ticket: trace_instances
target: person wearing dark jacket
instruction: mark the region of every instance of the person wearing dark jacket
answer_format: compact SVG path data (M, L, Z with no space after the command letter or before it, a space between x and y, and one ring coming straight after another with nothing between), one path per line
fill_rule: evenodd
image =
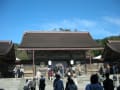
M39 90L45 90L45 79L42 74L39 82Z
M65 90L77 90L77 87L71 77L68 77L68 81L67 81Z
M94 75L91 75L90 81L91 83L87 85L86 86L85 90L103 90L103 88L98 81L98 75L96 74L92 74Z
M56 78L53 83L53 89L56 90L64 90L64 87L63 82L60 78L60 75L58 74L56 74Z
M107 73L105 74L106 78L103 82L103 84L104 90L114 90L113 80L109 78L109 73Z

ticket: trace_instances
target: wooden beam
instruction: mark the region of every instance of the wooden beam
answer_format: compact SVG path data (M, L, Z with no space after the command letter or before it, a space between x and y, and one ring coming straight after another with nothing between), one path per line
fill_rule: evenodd
M101 47L99 48L19 48L16 50L34 50L32 49L37 50L69 50L67 51L72 50L101 50L105 49Z

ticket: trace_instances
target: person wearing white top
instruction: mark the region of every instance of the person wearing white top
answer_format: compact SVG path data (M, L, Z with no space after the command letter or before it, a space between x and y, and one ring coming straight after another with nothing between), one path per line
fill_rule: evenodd
M41 73L39 69L36 74L37 83L39 86L39 82L41 75Z

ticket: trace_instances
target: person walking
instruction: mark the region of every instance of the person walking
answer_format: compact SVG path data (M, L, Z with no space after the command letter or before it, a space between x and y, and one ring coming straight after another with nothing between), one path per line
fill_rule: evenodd
M20 67L18 67L17 70L17 78L20 78Z
M98 75L96 74L92 74L94 75L91 75L90 81L91 83L87 85L86 84L85 90L103 90L103 88L98 81Z
M104 76L104 72L103 67L102 65L99 70L99 74L102 76Z
M56 78L53 83L53 86L54 90L64 90L64 87L63 82L60 78L60 75L58 74L56 74Z
M24 85L23 90L29 90L29 83L27 78L26 81Z
M39 68L36 74L36 83L39 87L39 82L41 77L41 73Z
M71 78L72 77L68 77L68 81L67 81L65 90L78 90L77 87L74 82Z
M33 78L31 88L31 90L36 90L36 78Z
M75 73L73 73L73 78L72 78L76 86L78 87L78 81L77 77Z
M23 79L24 75L24 70L23 65L20 69L20 77L22 77Z
M36 74L36 79L39 80L41 75L40 69L39 69Z
M107 73L105 74L106 78L103 82L103 84L104 90L114 90L113 80L109 78L109 73Z
M17 78L17 67L15 65L14 71L13 69L14 75L14 77Z
M45 79L42 74L39 82L39 90L45 90Z
M53 79L53 70L51 68L48 72L48 79L51 80Z

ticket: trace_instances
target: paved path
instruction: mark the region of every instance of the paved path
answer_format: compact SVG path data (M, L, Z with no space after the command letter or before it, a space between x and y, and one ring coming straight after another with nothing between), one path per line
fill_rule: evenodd
M9 90L23 90L24 82L25 84L25 79L23 78L5 78L7 79L3 78L5 79L0 79L0 89ZM78 84L78 88L80 88L77 90L84 90L85 85L88 83L89 79L89 77L84 75L82 76L81 76L77 78L79 86ZM45 90L53 90L53 81L47 80L46 81L46 86ZM63 78L64 86L65 86L67 79L66 77L64 80ZM38 90L38 84L36 87L36 90Z
M78 83L78 90L84 90L86 84L89 83L89 79L88 81L87 77L82 77L84 76L80 77L77 79ZM51 81L47 80L46 83L47 83L46 88L46 90L53 90L53 81ZM67 78L65 78L64 80L63 78L64 88L66 85ZM84 82L83 80L84 78ZM37 89L38 90L38 86ZM86 79L86 80L85 81L85 79Z
M5 78L7 79L3 78L5 79L0 79L0 89L9 90L23 90L24 82L25 84L25 79L23 78ZM87 85L89 82L89 80L90 76L88 75L84 75L77 77L78 85L78 90L85 90L86 83ZM46 86L45 90L53 90L53 81L47 80L46 81ZM67 79L66 77L64 80L63 78L64 86L65 86ZM38 86L36 86L36 90L38 90Z
M0 79L0 89L9 90L22 90L24 83L24 79L16 78L3 78L5 79Z

